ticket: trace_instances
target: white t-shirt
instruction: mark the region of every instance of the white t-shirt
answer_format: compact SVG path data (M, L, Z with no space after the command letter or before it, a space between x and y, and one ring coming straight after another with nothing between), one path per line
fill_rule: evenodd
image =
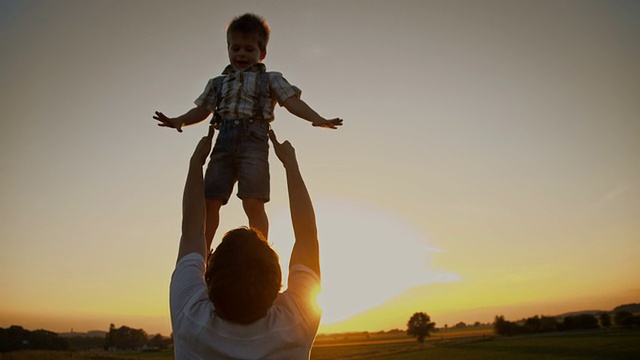
M191 253L184 256L177 264L171 279L170 292L170 308L173 333L175 360L190 359L265 359L294 360L307 359L319 325L320 313L315 305L320 283L318 275L304 265L295 265L289 269L288 288L279 295L265 317L249 325L236 324L223 320L214 313L214 306L208 297L206 284L203 277L205 264L202 256L197 253Z

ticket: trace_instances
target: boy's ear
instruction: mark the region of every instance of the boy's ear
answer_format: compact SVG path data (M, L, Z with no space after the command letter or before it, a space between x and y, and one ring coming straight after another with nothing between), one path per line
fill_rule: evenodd
M264 60L266 57L267 51L266 49L263 51L261 51L260 61Z

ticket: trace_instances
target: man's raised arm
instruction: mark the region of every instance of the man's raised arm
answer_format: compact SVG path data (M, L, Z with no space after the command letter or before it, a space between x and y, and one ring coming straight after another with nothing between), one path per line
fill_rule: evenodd
M275 152L285 168L288 189L290 209L295 240L290 260L289 267L299 264L306 266L320 276L319 248L315 215L312 202L305 184L299 169L293 146L287 140L280 144L277 140L273 131L269 131L269 135L273 144Z
M214 129L210 126L209 134L200 140L190 160L188 172L183 195L183 208L182 231L178 255L178 261L184 256L192 252L200 253L206 259L205 230L205 215L206 209L205 205L203 173L202 169L211 148L212 140Z

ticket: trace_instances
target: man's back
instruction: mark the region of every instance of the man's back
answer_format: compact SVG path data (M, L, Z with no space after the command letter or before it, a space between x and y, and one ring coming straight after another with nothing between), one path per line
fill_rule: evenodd
M294 265L290 270L287 290L279 294L266 316L249 325L236 324L225 320L215 314L213 304L208 297L206 284L203 279L204 265L204 258L199 253L192 253L183 257L177 264L172 278L170 292L170 306L176 359L305 359L309 357L309 352L319 325L320 314L315 303L320 284L320 280L317 274L304 265Z

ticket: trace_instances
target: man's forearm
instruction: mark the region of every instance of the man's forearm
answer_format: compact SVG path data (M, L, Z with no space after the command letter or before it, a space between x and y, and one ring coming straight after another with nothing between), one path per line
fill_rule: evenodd
M316 234L317 230L314 211L311 199L305 184L296 164L295 169L287 169L286 173L287 177L288 187L294 230L297 228L301 231L308 233Z
M183 222L182 227L183 233L190 233L194 231L201 231L204 226L205 212L204 187L202 166L197 164L190 164L183 196Z
M287 164L286 169L286 174L288 190L291 216L295 239L294 250L292 253L292 262L306 264L315 272L320 275L319 258L319 249L315 213L311 199L299 169L297 162ZM297 258L299 256L305 259Z
M205 222L205 214L206 210L205 205L203 176L202 165L192 162L190 164L184 190L182 209L183 214L182 227L182 234L178 259L190 252L196 252L200 253L204 256L206 249L204 234Z

